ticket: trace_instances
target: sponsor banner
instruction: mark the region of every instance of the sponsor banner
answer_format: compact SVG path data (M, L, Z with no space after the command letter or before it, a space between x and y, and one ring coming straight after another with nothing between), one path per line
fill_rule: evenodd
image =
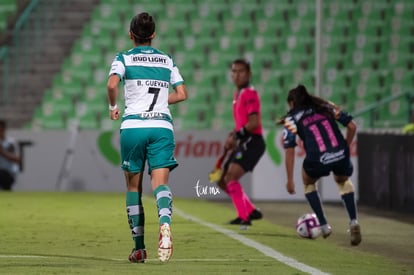
M120 165L119 131L44 131L40 132L24 130L15 130L9 129L9 134L19 142L23 160L21 164L21 171L14 187L14 191L84 191L125 192L125 180ZM221 155L228 131L179 131L175 133L176 139L176 150L175 155L180 165L171 173L170 184L175 197L213 199L228 199L227 195L208 181L208 174L214 167L217 158ZM266 152L253 173L248 173L243 177L241 182L246 192L256 200L304 200L300 172L304 154L303 149L298 145L295 165L296 195L292 196L285 191L285 178L283 146L281 129L269 131L265 135L267 146ZM326 179L320 187L323 198L331 200L340 200L336 185L331 177ZM152 194L149 174L145 171L143 186L144 193ZM354 153L353 160L356 175L357 170L356 157ZM352 179L356 186L356 180Z

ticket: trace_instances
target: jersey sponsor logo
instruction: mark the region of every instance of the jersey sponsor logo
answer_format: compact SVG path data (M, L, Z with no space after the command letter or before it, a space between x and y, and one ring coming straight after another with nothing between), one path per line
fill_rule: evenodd
M163 113L157 112L143 112L141 113L140 114L141 118L144 119L162 119L166 118L167 115Z
M123 161L123 166L124 166L129 168L130 166L130 162L128 161Z
M345 150L339 150L341 151L331 153L329 152L324 153L320 158L320 162L323 164L327 164L335 162L345 158L344 151Z
M136 55L131 56L132 62L141 62L156 63L167 64L167 58L158 56L154 56Z

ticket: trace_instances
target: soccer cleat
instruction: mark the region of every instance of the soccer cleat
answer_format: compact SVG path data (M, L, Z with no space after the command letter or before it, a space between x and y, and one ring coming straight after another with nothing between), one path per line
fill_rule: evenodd
M249 218L251 220L258 220L263 218L263 216L262 212L258 209L255 209L250 213Z
M133 249L131 253L128 258L130 262L137 263L144 263L147 258L147 254L145 249Z
M263 215L258 209L254 209L249 215L249 220L258 220L262 218L263 216ZM238 217L234 219L230 221L229 220L229 224L236 225L241 225L243 221L242 218Z
M158 250L158 255L159 259L161 262L165 262L169 260L172 255L173 249L173 248L170 225L166 223L164 223L164 224L160 226L159 243Z
M330 225L328 224L327 224L320 226L320 227L322 234L323 238L328 238L331 234L332 233L332 229Z
M239 225L241 224L243 220L239 217L238 217L234 219L230 221L229 220L229 224L235 225Z
M362 240L361 233L360 225L357 223L351 223L350 228L350 233L351 245L354 246L358 246L361 241Z

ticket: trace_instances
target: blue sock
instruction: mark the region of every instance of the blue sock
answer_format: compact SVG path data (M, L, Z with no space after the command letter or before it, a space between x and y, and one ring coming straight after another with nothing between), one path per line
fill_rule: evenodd
M350 220L356 220L357 218L356 204L355 199L354 192L350 192L352 193L348 193L341 196L345 207L348 213Z
M320 225L324 225L327 224L322 205L319 195L320 194L316 191L312 191L314 192L306 193L305 195L308 202L313 211L316 215L318 218Z

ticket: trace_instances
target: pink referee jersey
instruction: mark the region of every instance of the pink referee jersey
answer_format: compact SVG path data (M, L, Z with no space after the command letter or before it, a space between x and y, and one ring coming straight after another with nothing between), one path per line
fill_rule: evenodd
M235 124L235 130L238 131L248 122L248 118L249 114L256 113L261 117L260 101L259 96L257 92L253 87L249 86L249 87L244 88L239 91L234 91L233 104L233 116ZM263 131L262 124L261 124L251 133L254 134L262 135Z

